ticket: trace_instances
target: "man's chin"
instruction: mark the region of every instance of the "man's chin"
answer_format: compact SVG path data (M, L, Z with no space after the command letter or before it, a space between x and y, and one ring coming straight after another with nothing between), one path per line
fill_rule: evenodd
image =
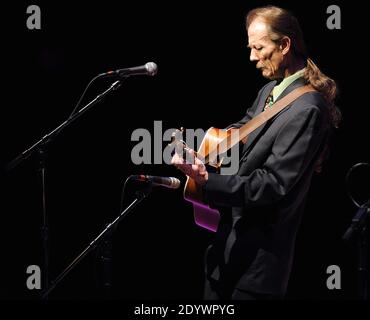
M262 76L267 79L272 80L276 80L280 78L275 74L271 73L270 71L265 69L266 70L262 70Z
M262 71L262 75L263 77L268 79L273 80L273 75L268 70L264 69Z

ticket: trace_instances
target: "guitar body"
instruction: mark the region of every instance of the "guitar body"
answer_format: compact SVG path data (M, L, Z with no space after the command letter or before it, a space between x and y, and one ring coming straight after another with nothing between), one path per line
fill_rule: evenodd
M184 196L185 200L191 202L193 206L194 216L195 223L201 227L205 228L211 231L216 232L218 227L218 225L220 218L220 214L218 210L210 208L208 205L203 203L202 198L202 192L200 188L196 184L192 178L188 177L187 180L184 191Z
M233 145L232 137L235 136L231 134L233 129L223 130L211 127L206 133L197 152L197 157L203 160L206 165L214 167L218 171L221 166L223 159L219 157ZM198 186L192 178L188 177L184 189L184 199L192 203L194 210L194 218L196 224L211 231L216 232L220 218L220 214L218 210L212 208L203 202L202 188Z

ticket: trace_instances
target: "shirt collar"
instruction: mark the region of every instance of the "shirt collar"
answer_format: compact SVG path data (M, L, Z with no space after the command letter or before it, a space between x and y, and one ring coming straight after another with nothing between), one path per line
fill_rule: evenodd
M287 87L296 80L301 77L303 77L305 70L305 68L304 68L289 76L288 77L283 79L278 85L274 87L272 94L273 94L273 101L277 101L276 100Z

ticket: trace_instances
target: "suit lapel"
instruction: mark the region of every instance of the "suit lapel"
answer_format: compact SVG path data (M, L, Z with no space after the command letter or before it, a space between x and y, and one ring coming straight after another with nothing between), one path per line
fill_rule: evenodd
M248 136L247 141L244 146L243 149L243 154L245 154L250 148L253 144L254 141L259 135L262 131L266 125L267 123L271 121L271 119L270 119L255 130ZM275 85L277 81L273 81L270 86L267 86L265 91L261 96L259 103L258 101L258 106L254 115L255 116L262 112L264 108L266 100L271 91ZM305 82L303 78L299 78L296 80L285 89L280 95L275 102L279 100L295 89L304 85L305 85ZM285 108L272 118L273 119L286 110L286 108Z

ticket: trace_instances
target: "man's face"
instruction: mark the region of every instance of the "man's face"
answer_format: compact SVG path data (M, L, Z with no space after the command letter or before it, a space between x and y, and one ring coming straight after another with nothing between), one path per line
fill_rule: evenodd
M282 64L284 56L280 47L280 46L271 40L268 34L268 28L264 21L260 19L256 18L250 25L248 29L248 47L251 49L250 58L251 61L256 61L256 67L262 71L262 75L266 78L270 79L274 79L283 78L283 73Z

